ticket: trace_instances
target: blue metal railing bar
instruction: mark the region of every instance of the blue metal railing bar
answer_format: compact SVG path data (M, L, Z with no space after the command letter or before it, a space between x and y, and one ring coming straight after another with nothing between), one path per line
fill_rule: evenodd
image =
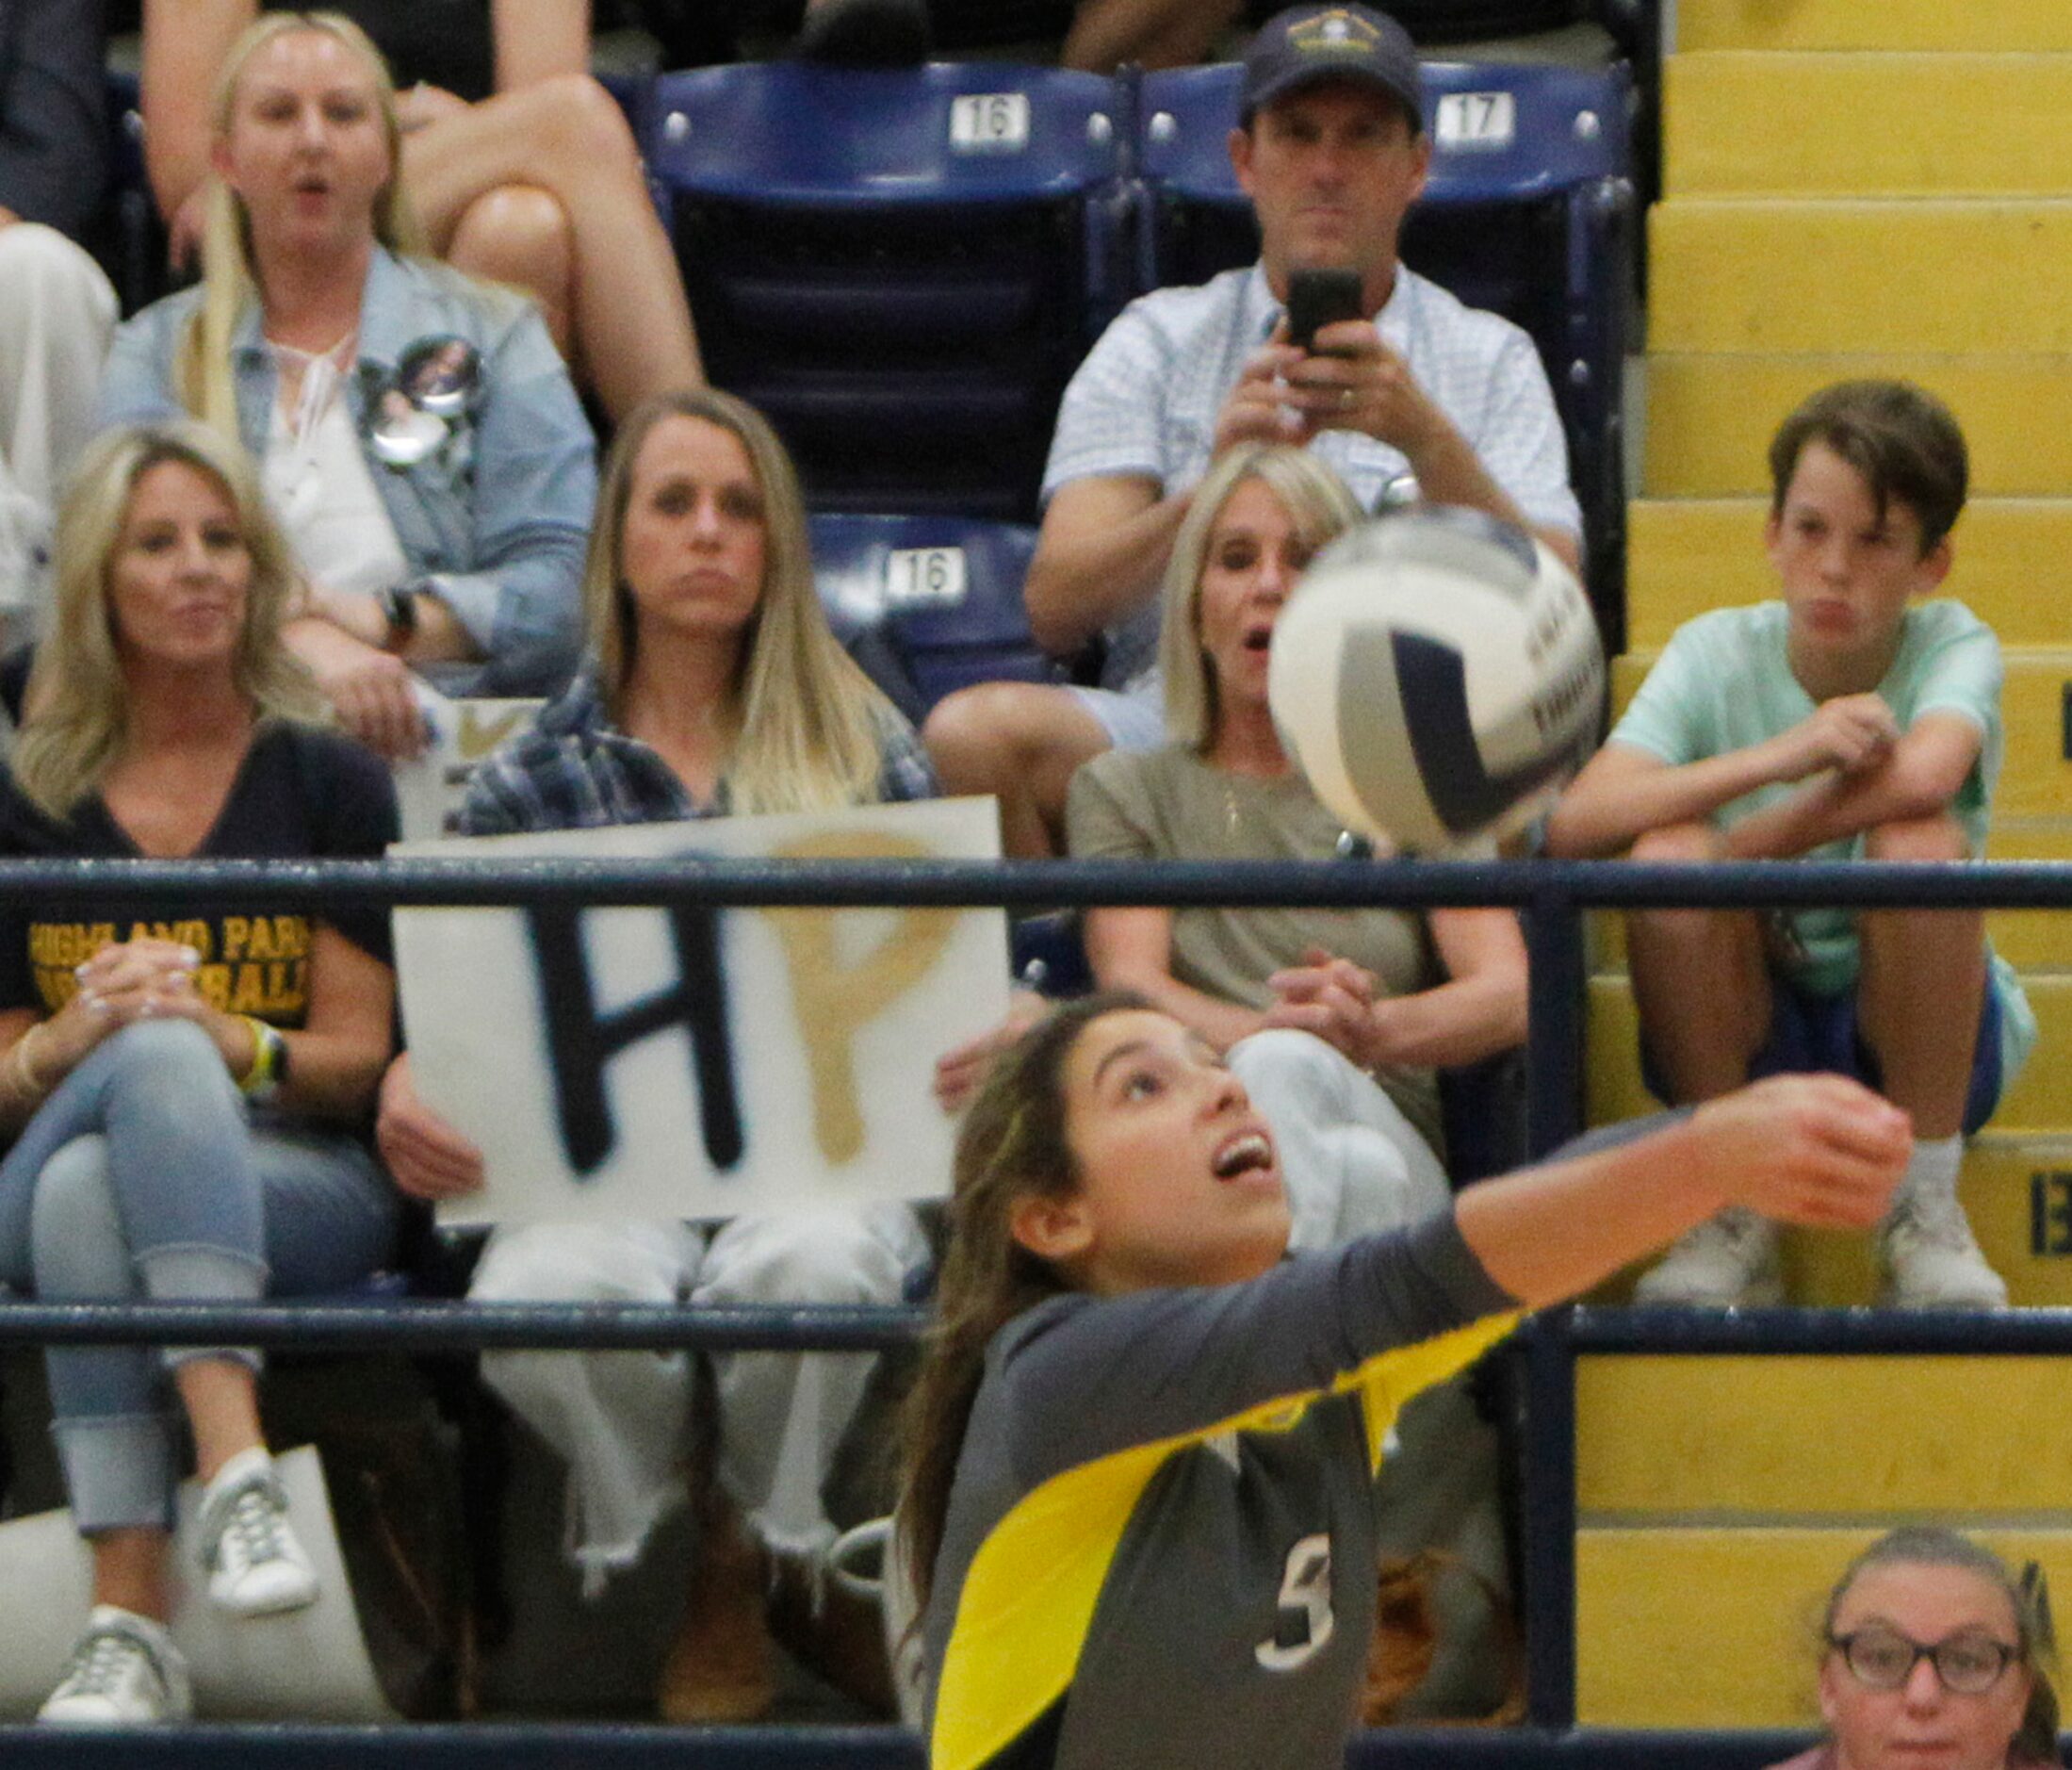
M2027 1356L2072 1356L2072 1308L2024 1308L1995 1312L1785 1307L1712 1311L1647 1308L1576 1307L1538 1316L1526 1327L1527 1334L1561 1343L1567 1354L1919 1355L1950 1352Z
M910 1344L925 1324L926 1311L918 1307L816 1304L794 1306L508 1303L403 1301L349 1302L316 1301L236 1304L150 1302L90 1303L9 1300L0 1306L0 1346L66 1344L238 1345L298 1351L383 1350L424 1352L506 1348L552 1350L877 1351Z
M1760 906L2072 908L2072 862L1734 862L1699 866L1642 865L1623 861L1145 862L933 860L814 861L692 858L609 862L556 858L512 861L9 861L0 866L0 904L63 902L106 894L110 887L199 904L267 896L286 907L320 909L345 903L474 906L534 903L625 906L690 900L722 906L1133 907L1431 907L1475 905L1554 909Z
M691 1729L624 1725L529 1726L471 1722L461 1726L212 1725L138 1729L0 1728L0 1762L76 1770L390 1770L399 1763L432 1770L679 1770L687 1763L725 1764L727 1770L797 1770L800 1765L840 1765L845 1770L923 1770L924 1756L919 1737L891 1727L724 1727Z
M57 1770L384 1770L400 1762L419 1770L676 1770L689 1762L723 1764L729 1770L795 1770L798 1765L840 1764L861 1770L922 1770L923 1756L919 1738L892 1728L723 1728L685 1729L648 1726L532 1727L481 1723L454 1727L199 1726L144 1729L0 1729L0 1762ZM1552 1770L1586 1765L1594 1770L1757 1770L1804 1748L1813 1739L1808 1732L1770 1729L1728 1732L1503 1729L1392 1729L1357 1737L1346 1751L1347 1770Z

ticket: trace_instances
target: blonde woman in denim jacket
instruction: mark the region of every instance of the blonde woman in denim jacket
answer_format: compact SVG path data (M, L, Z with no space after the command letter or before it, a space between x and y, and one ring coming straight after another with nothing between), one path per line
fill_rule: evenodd
M398 176L396 97L382 61L358 29L337 17L280 14L247 31L226 63L216 96L215 172L202 285L149 307L119 332L102 391L101 419L108 424L189 412L240 442L261 462L269 500L289 533L307 584L286 635L351 731L390 756L412 752L423 735L414 675L452 695L545 695L568 680L579 647L579 573L595 484L595 440L538 313L517 297L417 255L418 233Z

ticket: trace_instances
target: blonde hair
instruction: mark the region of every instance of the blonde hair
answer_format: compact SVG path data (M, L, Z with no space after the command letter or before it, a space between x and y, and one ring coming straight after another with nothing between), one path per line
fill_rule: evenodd
M227 437L239 436L229 347L239 319L259 291L248 213L242 202L220 177L211 176L207 188L202 254L203 297L179 343L173 365L173 385L187 410ZM251 57L276 39L295 31L321 31L341 42L364 64L375 87L390 159L390 178L377 197L373 217L375 240L394 253L422 254L425 237L401 182L401 132L393 80L379 51L362 28L339 12L315 10L265 14L237 38L219 73L211 98L211 140L221 142L231 130L239 79Z
M231 503L252 563L244 621L232 659L233 683L259 715L323 723L328 717L313 680L279 637L296 579L288 548L267 512L254 470L241 449L197 422L178 421L118 428L94 439L81 454L59 510L56 539L57 577L54 631L40 647L24 704L29 710L12 753L11 769L23 795L47 814L61 821L97 783L121 751L127 733L127 682L117 648L107 584L137 486L148 470L167 462L182 464L214 481Z
M583 582L586 624L606 707L621 722L637 647L637 614L621 571L622 544L638 452L652 429L671 416L717 425L742 441L759 486L765 541L764 577L758 604L742 641L735 684L736 729L724 773L732 811L742 812L833 809L875 801L883 770L885 732L899 719L891 705L846 653L827 625L813 579L804 501L791 460L767 421L748 403L716 389L681 389L658 394L642 404L621 425L603 466Z
M1205 751L1215 737L1219 715L1214 674L1203 656L1199 631L1199 590L1213 528L1230 499L1246 481L1258 480L1276 495L1292 518L1299 536L1313 550L1366 517L1343 478L1312 452L1283 445L1248 443L1225 452L1197 489L1177 534L1163 582L1159 652L1167 735L1176 742Z

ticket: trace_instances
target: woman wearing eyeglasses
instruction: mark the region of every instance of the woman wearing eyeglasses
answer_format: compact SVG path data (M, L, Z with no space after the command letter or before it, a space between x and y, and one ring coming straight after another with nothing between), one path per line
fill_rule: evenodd
M351 733L388 757L416 751L423 738L416 680L458 696L539 696L560 690L580 650L579 578L595 489L594 440L563 363L535 308L510 290L466 277L427 256L404 183L397 98L382 57L358 27L336 13L269 13L232 47L213 96L209 209L202 285L150 306L119 331L101 389L104 424L193 415L252 453L307 586L283 633Z
M2058 1701L2043 1660L2051 1650L2022 1587L1995 1554L1950 1530L1911 1526L1887 1533L1850 1565L1827 1602L1819 1688L1828 1741L1774 1770L2017 1770L2057 1764Z

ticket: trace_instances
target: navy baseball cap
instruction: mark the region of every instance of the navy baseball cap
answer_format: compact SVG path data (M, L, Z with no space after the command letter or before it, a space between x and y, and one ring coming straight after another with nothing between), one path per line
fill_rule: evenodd
M1415 130L1422 131L1422 95L1417 53L1406 30L1390 16L1360 4L1318 5L1297 6L1277 15L1259 30L1246 57L1239 103L1240 123L1248 125L1256 110L1299 87L1326 79L1363 83L1383 91L1402 107Z

